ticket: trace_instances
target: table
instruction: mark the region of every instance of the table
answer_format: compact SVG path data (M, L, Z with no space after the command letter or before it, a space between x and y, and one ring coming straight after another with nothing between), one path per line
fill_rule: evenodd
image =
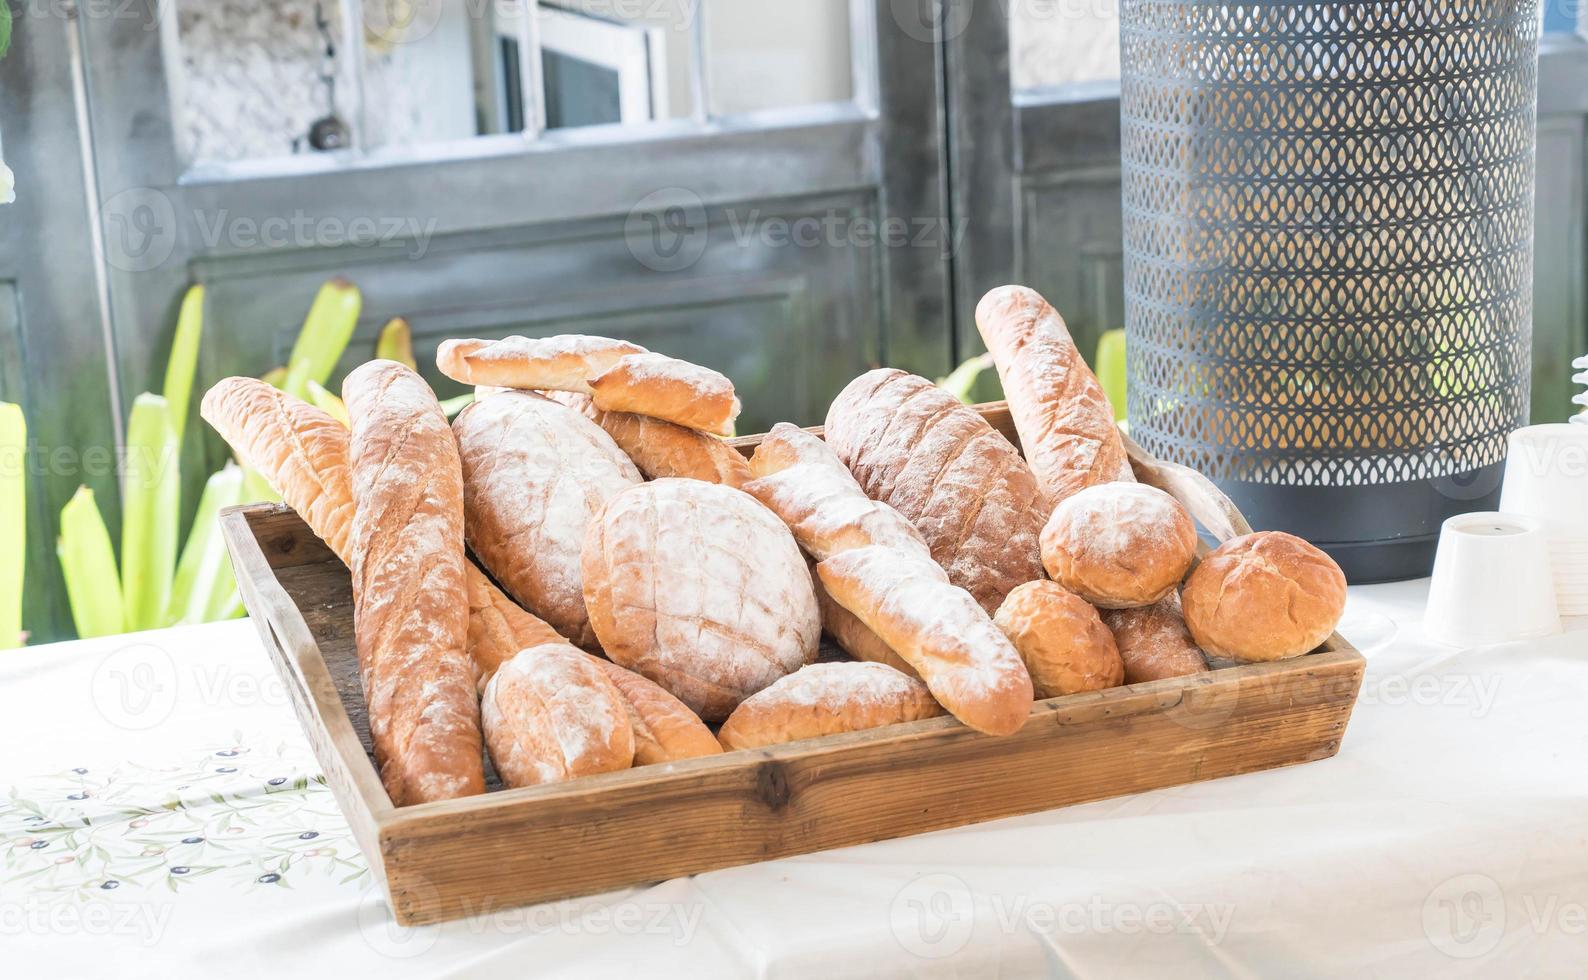
M1588 950L1588 620L1550 641L1462 651L1430 645L1418 635L1426 581L1352 589L1345 630L1369 655L1363 692L1339 756L1320 763L1182 787L906 839L717 872L585 900L504 912L436 927L401 929L392 924L248 621L0 653L0 956L9 975L39 977L238 975L263 977L724 976L808 977L937 976L1331 975L1365 968L1382 975L1489 975L1521 967L1536 975L1580 975ZM1387 616L1399 631L1387 644L1374 637Z

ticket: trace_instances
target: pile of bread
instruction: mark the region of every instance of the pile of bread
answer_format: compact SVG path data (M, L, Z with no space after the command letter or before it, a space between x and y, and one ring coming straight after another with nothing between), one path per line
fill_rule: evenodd
M979 304L977 324L996 362L1025 456L972 410L922 377L876 369L851 382L830 406L824 437L780 423L747 458L726 441L740 405L726 376L616 340L584 336L447 341L437 353L441 373L476 388L478 398L450 425L429 385L402 364L376 360L350 373L342 389L352 427L255 379L229 378L207 392L202 414L352 570L357 650L376 760L393 803L404 805L484 792L483 746L504 784L522 786L950 714L986 734L1007 736L1024 726L1035 700L1208 670L1207 655L1249 662L1304 655L1329 637L1343 609L1345 579L1326 554L1289 534L1261 533L1230 541L1197 562L1193 519L1171 495L1136 481L1105 396L1055 311L1032 290L1005 286ZM816 662L824 631L853 659Z

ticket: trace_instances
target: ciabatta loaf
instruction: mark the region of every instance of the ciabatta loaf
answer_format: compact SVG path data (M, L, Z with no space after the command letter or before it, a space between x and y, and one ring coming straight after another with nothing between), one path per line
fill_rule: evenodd
M937 701L964 724L988 734L1005 735L1019 730L1028 718L1034 698L1031 678L1018 652L969 593L949 583L941 568L934 563L884 547L874 546L841 552L816 566L822 583L834 601L856 615L891 648L914 667Z
M462 486L456 443L433 392L418 375L394 361L371 361L352 372L342 387L353 429L349 452L354 506L351 545L356 644L375 754L383 782L397 807L484 792L480 719L472 665L465 650L469 608L465 580Z
M754 748L834 734L872 729L942 715L942 709L922 682L879 663L835 662L812 664L780 680L740 704L719 730L721 745L730 750Z
M707 722L720 722L745 698L816 658L821 626L810 576L793 537L778 519L748 495L731 488L690 480L659 480L625 490L611 498L601 516L590 524L583 551L584 592L593 628L608 657L665 687Z
M594 658L560 641L523 650L496 672L484 692L481 710L486 745L497 773L510 788L536 785L629 768L635 757L635 738L622 699Z
M1128 460L1107 396L1078 350L1058 312L1033 289L1009 285L987 292L975 311L977 327L995 363L1024 452L1051 506L1085 487L1131 477Z
M653 353L626 356L590 382L594 406L601 411L627 412L665 420L691 429L722 436L730 435L741 407L730 380L722 374L699 365Z
M555 389L590 393L589 380L604 372L623 357L644 352L644 348L628 342L595 336L572 335L532 339L515 336L496 341L459 339L445 341L437 351L437 365L443 374L463 384L521 389Z
M453 424L461 454L468 544L487 570L521 604L579 646L596 649L583 596L580 557L586 526L611 497L643 480L635 466L597 425L571 410L532 393L515 391L492 396L466 407Z
M925 379L889 368L866 373L846 387L829 408L825 439L851 471L867 495L894 508L915 525L954 584L970 592L990 616L1015 586L1043 577L1038 539L1047 512L1033 473L1012 445L976 412Z

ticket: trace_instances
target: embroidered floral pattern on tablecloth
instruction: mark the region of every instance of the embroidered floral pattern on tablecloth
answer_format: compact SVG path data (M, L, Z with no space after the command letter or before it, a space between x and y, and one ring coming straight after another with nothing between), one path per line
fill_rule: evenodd
M314 876L334 877L343 884L366 876L369 870L316 763L303 747L276 740L256 746L236 732L230 744L195 747L192 756L160 766L126 762L104 772L82 767L18 781L0 803L0 883L23 886L39 898L91 898L130 886L186 891L206 881L234 887L286 887Z

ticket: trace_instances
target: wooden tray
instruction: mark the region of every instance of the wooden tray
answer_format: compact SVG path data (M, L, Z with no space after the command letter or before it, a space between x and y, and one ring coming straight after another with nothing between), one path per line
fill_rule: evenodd
M949 717L515 790L501 790L473 798L395 808L376 776L357 676L349 572L293 512L281 506L256 505L226 510L220 518L243 599L282 678L330 785L399 923L423 924L841 846L870 842L1175 785L1327 758L1337 752L1360 686L1364 659L1337 634L1312 655L1280 663L1226 667L1196 677L1159 681L1038 702L1021 733L1001 739L975 733ZM1181 498L1215 538L1224 539L1248 530L1243 519L1209 481L1186 469L1156 462L1131 445L1137 475ZM978 407L999 430L1015 438L1002 403ZM735 441L748 452L756 436Z

